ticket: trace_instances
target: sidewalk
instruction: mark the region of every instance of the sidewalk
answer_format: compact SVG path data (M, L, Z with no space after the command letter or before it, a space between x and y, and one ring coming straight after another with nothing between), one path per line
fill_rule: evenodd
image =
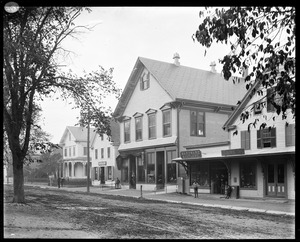
M271 199L267 198L261 199L247 199L243 198L237 199L232 198L230 199L226 199L221 195L203 194L199 194L199 198L195 198L191 195L176 193L166 193L163 191L159 192L147 191L142 191L142 197L146 199L169 202L172 203L180 203L184 204L197 205L207 207L213 207L243 211L256 212L280 215L284 215L295 216L295 200L281 199ZM113 195L118 196L125 196L139 198L141 197L141 191L133 189L115 189L104 187L94 186L90 186L90 193L103 194ZM87 187L63 187L59 188L42 185L29 184L25 184L25 186L38 186L42 188L48 189L59 190L66 190L72 192L87 192Z

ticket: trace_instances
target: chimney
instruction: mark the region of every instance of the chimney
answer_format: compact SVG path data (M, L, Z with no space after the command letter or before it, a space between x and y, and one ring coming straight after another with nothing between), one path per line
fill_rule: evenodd
M213 63L212 61L210 65L211 69L211 72L216 73L216 69L215 68L216 64L214 60Z
M179 61L180 57L178 53L176 52L173 57L174 61L174 63L176 66L180 66L180 62Z

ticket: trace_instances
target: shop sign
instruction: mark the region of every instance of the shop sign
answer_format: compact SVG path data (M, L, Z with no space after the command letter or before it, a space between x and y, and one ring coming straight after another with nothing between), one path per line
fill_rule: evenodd
M181 156L183 159L190 158L201 158L202 156L201 151L199 150L194 150L190 151L182 151L180 152Z
M242 148L238 149L234 149L222 150L221 152L222 156L226 156L237 155L245 154L245 150Z
M98 164L98 166L106 166L107 165L107 161L99 161Z

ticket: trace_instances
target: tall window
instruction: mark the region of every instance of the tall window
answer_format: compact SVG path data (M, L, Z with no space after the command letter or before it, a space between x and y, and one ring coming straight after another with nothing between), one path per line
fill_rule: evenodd
M104 158L104 148L101 148L101 158Z
M71 153L71 147L69 147L69 156L73 155Z
M250 148L250 132L246 131L242 131L240 132L241 134L241 148L246 149L244 150L249 150Z
M110 147L107 147L107 158L110 158Z
M137 140L142 140L142 117L136 117L135 120L136 136L136 140L139 141Z
M145 182L145 171L142 157L140 156L138 156L137 159L137 181L140 182Z
M164 110L163 113L163 136L170 136L171 134L171 109L167 110Z
M155 159L154 154L156 153L152 152L151 153L147 153L146 157L147 161L147 182L150 183L155 183Z
M170 183L176 183L177 181L177 169L176 162L172 162L172 159L176 158L176 151L174 150L170 151L168 151L166 152L167 158L167 182Z
M145 73L144 72L140 79L140 88L141 90L145 90L149 88L150 86L150 73L148 72L147 74Z
M124 123L124 142L130 142L130 120L125 120Z
M98 159L98 149L95 149L95 159Z
M240 162L240 182L241 188L256 188L256 163L254 162Z
M192 111L190 112L191 128L191 136L205 136L205 117L203 112L196 111Z
M101 136L101 141L105 140L104 139L104 135L103 134L99 135Z
M69 141L71 141L71 133L69 133Z
M73 156L75 156L75 152L76 148L74 145L73 150Z
M272 147L276 147L276 128L272 128L270 129L269 128L265 129L257 130L257 148L263 148Z
M87 147L83 147L83 155L87 155Z
M65 157L67 157L67 147L66 149L65 147L64 152Z
M288 124L290 125L286 126L285 130L286 140L286 146L295 146L295 124Z
M156 137L156 113L152 113L148 115L148 125L149 139L157 138Z

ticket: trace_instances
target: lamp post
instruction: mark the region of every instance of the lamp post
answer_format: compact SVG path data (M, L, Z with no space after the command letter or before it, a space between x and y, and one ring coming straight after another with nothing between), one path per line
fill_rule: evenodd
M89 150L90 142L90 110L88 105L88 118L87 135L87 191L89 194L90 190L90 183L89 185L90 177L90 148Z

